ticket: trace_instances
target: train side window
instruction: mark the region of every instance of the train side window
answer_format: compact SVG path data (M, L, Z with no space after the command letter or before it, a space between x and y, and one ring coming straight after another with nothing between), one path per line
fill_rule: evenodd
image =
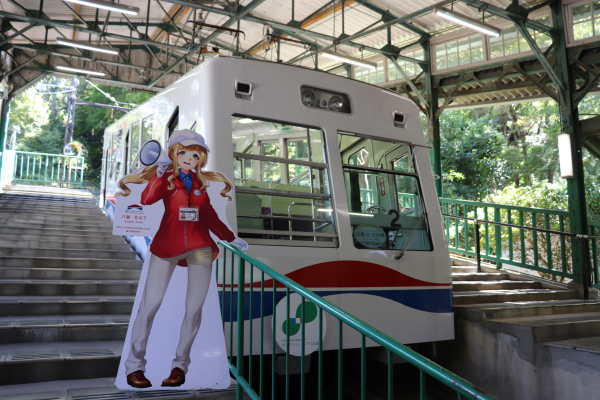
M131 148L129 162L130 166L129 167L129 172L133 171L139 167L139 161L136 160L140 146L140 122L137 122L132 125L131 134Z
M324 136L322 130L268 121L232 116L232 130L238 234L251 244L316 247L338 247L338 241L330 192L328 166L326 158Z
M414 169L411 147L406 144L360 137L338 133L338 139L343 165L344 179L350 212L353 240L355 247L362 248L393 250L400 249L428 251L432 249L430 234L418 177Z
M153 139L153 117L152 115L148 117L147 117L142 120L142 144L147 142L149 140Z
M179 122L179 106L177 106L174 111L170 118L168 124L167 122L168 136L169 138L172 134L172 133L178 130Z

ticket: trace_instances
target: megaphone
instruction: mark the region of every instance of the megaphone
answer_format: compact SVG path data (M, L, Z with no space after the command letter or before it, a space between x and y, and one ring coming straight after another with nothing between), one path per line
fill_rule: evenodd
M160 165L169 165L173 163L168 157L166 153L162 148L159 142L155 140L150 140L143 144L139 154L139 159L141 163L145 166L149 166L157 164Z

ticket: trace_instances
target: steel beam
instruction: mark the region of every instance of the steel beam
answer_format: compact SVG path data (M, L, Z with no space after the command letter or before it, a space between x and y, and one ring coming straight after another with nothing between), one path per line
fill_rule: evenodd
M425 90L428 102L426 113L427 123L428 139L432 146L431 158L432 166L437 193L439 198L443 196L443 186L441 162L441 141L439 115L438 111L439 97L439 91L437 90L431 70L431 48L429 40L421 44L424 51L425 60L429 63L423 67L425 82Z
M515 25L517 29L521 35L525 39L532 50L540 62L546 72L557 88L558 87L561 91L565 91L565 87L554 70L541 50L535 41L531 36L526 27L524 22L520 20L515 20Z
M216 39L223 31L216 31L207 37L202 39L199 44L192 47L189 51L189 53L181 57L170 66L160 75L151 82L147 87L153 87L165 76L171 72L176 68L187 58L188 54L194 54L202 49L207 44ZM246 6L240 6L241 10L239 11L221 26L228 27L241 19L265 1L266 0L253 0Z
M18 31L14 34L8 37L0 43L0 46L2 46L6 44L12 40L23 34L33 27L37 26L37 24L33 23Z
M402 75L406 82L411 88L422 104L423 107L427 109L429 106L428 102L423 95L417 88L414 83L408 76L404 70L398 63L396 59L396 58L387 56L393 63L397 69L400 74Z
M570 232L584 235L588 235L587 214L583 161L583 143L581 137L578 108L576 103L572 100L572 95L577 88L573 71L576 65L570 65L566 40L562 0L551 5L553 25L559 29L561 34L555 36L556 54L556 68L560 79L565 89L559 95L559 107L562 132L570 135L571 143L571 156L573 163L573 178L567 180L569 223ZM584 290L587 294L590 279L590 265L588 241L577 238L572 238L572 262L574 281L584 285Z
M525 26L534 30L551 34L551 35L560 34L560 30L529 19L524 15L509 11L480 0L460 0L468 5L477 9L483 8L488 13L496 16L505 19L515 22L518 21L523 22Z
M27 51L34 51L41 55L50 55L59 57L79 59L92 62L92 57L88 56L66 53L59 51L60 46L52 45L40 45L40 48L35 48L30 45L22 44L12 44L11 47ZM101 64L112 65L128 68L141 69L148 70L154 72L164 72L164 70L150 67L115 61L100 59L96 58L95 61ZM181 76L181 73L173 72L174 75Z
M29 16L19 15L17 14L0 11L0 17L7 17L18 20L31 23L35 23L39 25L51 26L56 28L69 29L75 29L80 32L97 35L101 34L100 29L90 29L46 19ZM187 49L187 46L177 46L145 39L131 37L107 32L103 36L127 42L130 42L144 44L167 49L174 51L181 51Z

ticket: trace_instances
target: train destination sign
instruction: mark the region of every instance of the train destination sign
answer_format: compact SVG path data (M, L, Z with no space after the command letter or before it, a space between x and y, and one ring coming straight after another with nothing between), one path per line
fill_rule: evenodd
M387 236L384 230L380 227L375 225L369 224L361 224L355 228L353 235L356 240L361 244L368 248L381 248L385 243L387 239Z

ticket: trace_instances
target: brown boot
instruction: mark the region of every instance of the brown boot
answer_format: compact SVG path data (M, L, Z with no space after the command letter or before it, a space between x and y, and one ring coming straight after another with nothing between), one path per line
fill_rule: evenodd
M185 383L185 375L184 371L179 368L175 367L177 368L173 368L169 377L163 381L161 386L166 387L176 387L180 386Z
M127 375L127 383L131 386L135 388L147 388L152 386L150 381L146 378L143 371L139 370L134 372Z

